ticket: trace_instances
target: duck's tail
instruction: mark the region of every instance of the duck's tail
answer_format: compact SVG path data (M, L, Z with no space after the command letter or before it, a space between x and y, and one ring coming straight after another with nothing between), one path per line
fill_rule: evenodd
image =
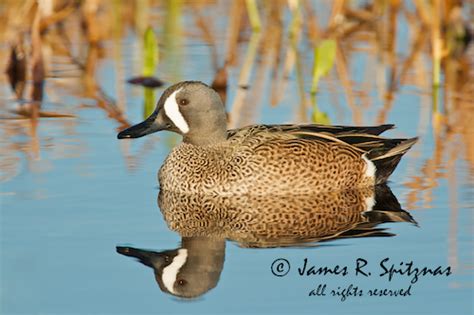
M417 142L418 138L417 137L409 139L387 139L386 142L387 142L385 146L371 150L367 153L366 157L373 162L376 168L376 172L375 174L376 180L376 184L380 184L386 182L388 178L392 173L395 169L403 155Z

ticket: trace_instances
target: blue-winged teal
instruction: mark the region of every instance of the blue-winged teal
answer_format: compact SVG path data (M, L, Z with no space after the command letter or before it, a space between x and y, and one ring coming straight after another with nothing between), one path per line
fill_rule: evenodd
M386 125L367 127L329 126L309 124L305 125L254 125L232 130L227 130L225 109L220 98L216 92L202 82L184 81L169 87L159 99L156 109L146 120L119 133L118 138L136 138L161 130L173 131L183 136L183 143L174 148L165 161L159 172L160 189L184 193L199 193L225 195L242 194L302 194L351 189L370 186L385 182L395 168L403 154L415 143L417 138L407 139L387 139L377 136L394 125Z
M183 237L180 248L158 252L130 247L117 247L117 252L124 255L136 258L142 263L147 266L153 268L156 281L162 291L177 296L190 298L199 296L216 286L223 268L225 253L225 239L221 238L207 237Z
M201 295L216 286L223 267L225 254L225 239L237 242L242 247L312 246L319 242L343 238L379 236L394 236L379 225L386 222L408 222L415 223L410 214L402 210L396 198L384 184L374 187L309 195L263 196L250 195L218 196L199 194L182 194L159 190L159 207L168 226L182 236L182 242L180 248L157 252L129 247L116 247L120 254L137 258L142 263L154 269L155 278L162 291L181 297L195 297Z
M278 196L268 195L250 195L216 196L201 194L184 194L160 190L158 201L159 207L169 228L184 237L204 236L230 239L237 242L243 247L275 247L300 245L306 243L323 241L343 237L382 235L383 229L374 229L377 225L386 222L405 222L416 223L407 211L402 210L396 198L385 183L374 187L304 195L291 194Z

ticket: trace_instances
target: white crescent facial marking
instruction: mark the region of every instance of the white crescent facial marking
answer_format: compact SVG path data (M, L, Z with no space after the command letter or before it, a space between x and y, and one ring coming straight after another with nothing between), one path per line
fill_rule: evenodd
M176 281L177 275L182 266L184 265L187 259L187 249L178 249L178 255L174 257L173 261L167 266L163 270L162 278L164 286L172 293L175 293L174 288L174 284Z
M363 157L362 158L366 163L365 176L370 177L375 177L376 169L375 164L367 158L365 154L361 156Z
M171 94L166 100L164 104L164 111L166 115L175 125L183 134L185 134L189 131L189 127L186 121L180 111L177 102L176 97L177 93L181 91L182 87Z

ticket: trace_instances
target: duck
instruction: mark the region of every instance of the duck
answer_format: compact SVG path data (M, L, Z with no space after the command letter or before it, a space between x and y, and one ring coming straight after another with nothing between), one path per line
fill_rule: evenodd
M221 238L209 237L201 236L203 237L182 237L180 247L162 251L156 251L126 246L116 246L117 253L125 256L134 258L144 265L153 269L155 280L162 292L181 298L195 298L202 295L215 287L219 280L224 263L226 240Z
M153 269L154 278L161 291L176 297L188 299L202 296L217 286L223 269L225 260L226 242L230 241L242 248L314 247L334 240L373 237L391 237L396 235L379 225L390 222L402 222L418 225L412 216L400 206L398 200L387 185L383 184L368 188L303 196L289 195L276 197L269 195L264 196L250 195L218 196L201 194L195 195L177 193L159 190L158 206L169 229L180 234L181 242L177 248L156 251L128 246L116 246L116 252L122 255L133 258L144 265Z
M159 131L172 131L182 136L182 142L171 150L158 172L159 189L180 193L222 195L268 195L309 194L369 187L386 182L398 164L401 158L416 142L418 138L384 138L379 135L383 132L393 128L392 123L375 126L334 126L314 124L265 124L253 125L228 130L225 107L218 93L201 81L183 81L168 87L161 96L152 114L142 122L132 126L118 133L118 139L138 138Z
M410 213L402 209L397 199L385 183L371 187L340 191L302 195L291 194L278 196L270 195L248 195L218 196L203 194L185 194L160 190L158 194L158 206L169 229L178 233L183 237L203 237L224 238L232 241L244 248L264 248L302 246L345 237L392 236L377 226L389 222L404 222L418 225Z

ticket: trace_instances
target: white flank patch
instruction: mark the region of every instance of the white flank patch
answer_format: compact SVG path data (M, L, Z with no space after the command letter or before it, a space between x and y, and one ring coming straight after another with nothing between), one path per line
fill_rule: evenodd
M366 207L365 212L372 211L373 208L375 204L375 201L374 197L368 197L364 199L366 200L365 201Z
M376 169L375 164L367 158L365 154L361 156L363 157L362 158L366 163L367 164L366 166L365 175L368 177L375 177Z
M183 88L180 88L171 94L166 100L164 104L164 110L166 115L175 125L183 134L185 134L189 131L189 127L186 121L180 111L179 108L178 103L177 105L176 94Z
M175 293L174 288L174 284L176 281L177 275L180 269L185 263L187 259L187 249L179 249L178 251L178 255L174 257L173 262L163 269L162 279L164 285L171 293Z

